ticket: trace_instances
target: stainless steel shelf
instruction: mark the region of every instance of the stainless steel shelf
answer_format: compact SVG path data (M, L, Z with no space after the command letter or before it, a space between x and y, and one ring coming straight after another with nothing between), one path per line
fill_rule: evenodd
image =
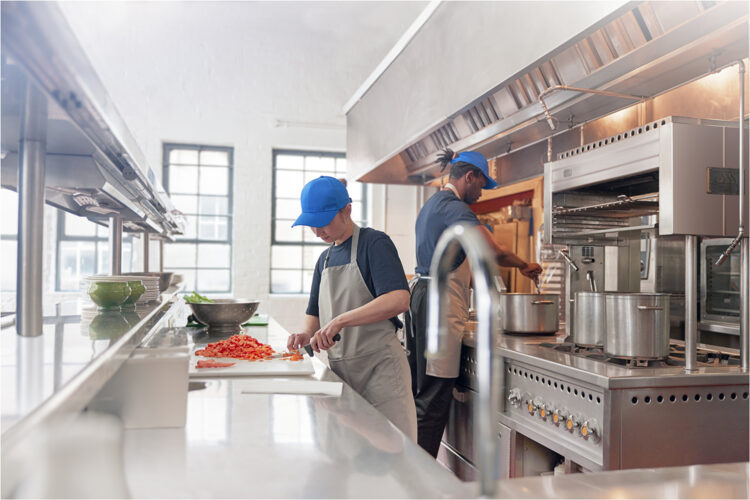
M113 213L120 214L128 230L161 234L166 237L184 232L184 220L177 212L114 105L57 5L51 2L3 2L1 6L2 18L2 186L14 190L18 188L19 158L24 101L28 81L41 91L47 101L46 124L46 167L45 198L47 203L74 214L102 223Z

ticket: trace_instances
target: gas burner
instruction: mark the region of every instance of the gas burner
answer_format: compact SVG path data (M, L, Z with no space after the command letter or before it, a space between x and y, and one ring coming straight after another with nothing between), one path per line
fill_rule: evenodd
M629 368L635 368L679 366L685 366L685 352L684 345L679 343L670 343L670 352L667 358L661 359L619 358L608 356L601 347L588 347L580 346L571 342L556 343L542 342L539 346L553 349L559 352L566 353L576 356L617 365ZM704 366L740 366L740 360L739 355L703 348L697 348L697 362Z

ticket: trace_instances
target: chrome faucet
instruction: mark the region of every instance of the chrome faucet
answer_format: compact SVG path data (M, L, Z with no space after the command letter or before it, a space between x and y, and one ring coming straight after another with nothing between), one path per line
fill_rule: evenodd
M498 292L494 285L494 278L498 273L495 256L478 227L458 223L446 229L438 241L431 264L428 301L428 319L426 359L438 359L445 353L445 340L450 334L446 325L448 277L460 248L465 252L472 271L478 321L476 342L477 360L478 395L474 416L474 447L477 451L481 496L486 498L493 497L496 492L495 471L499 470L499 452L496 423L496 412L502 411L501 405L504 398L500 398L498 389L503 387L502 357L494 355L495 343L495 333L499 331L498 325L499 309Z

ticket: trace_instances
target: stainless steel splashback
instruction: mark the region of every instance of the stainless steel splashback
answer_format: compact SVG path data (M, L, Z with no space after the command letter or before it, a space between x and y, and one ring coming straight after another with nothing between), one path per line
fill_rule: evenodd
M616 246L622 244L621 232L656 228L659 235L683 235L724 236L736 234L738 224L738 195L711 193L707 181L709 168L738 169L738 136L736 123L669 117L562 153L557 160L545 164L545 226L552 229L544 234L548 243L580 244L593 243ZM723 170L731 178L736 170Z

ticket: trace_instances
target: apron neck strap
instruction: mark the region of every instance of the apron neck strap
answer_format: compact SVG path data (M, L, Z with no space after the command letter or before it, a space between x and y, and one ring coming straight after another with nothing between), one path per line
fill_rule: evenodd
M358 225L354 223L352 239L352 244L350 254L350 263L356 263L358 243L360 229Z

